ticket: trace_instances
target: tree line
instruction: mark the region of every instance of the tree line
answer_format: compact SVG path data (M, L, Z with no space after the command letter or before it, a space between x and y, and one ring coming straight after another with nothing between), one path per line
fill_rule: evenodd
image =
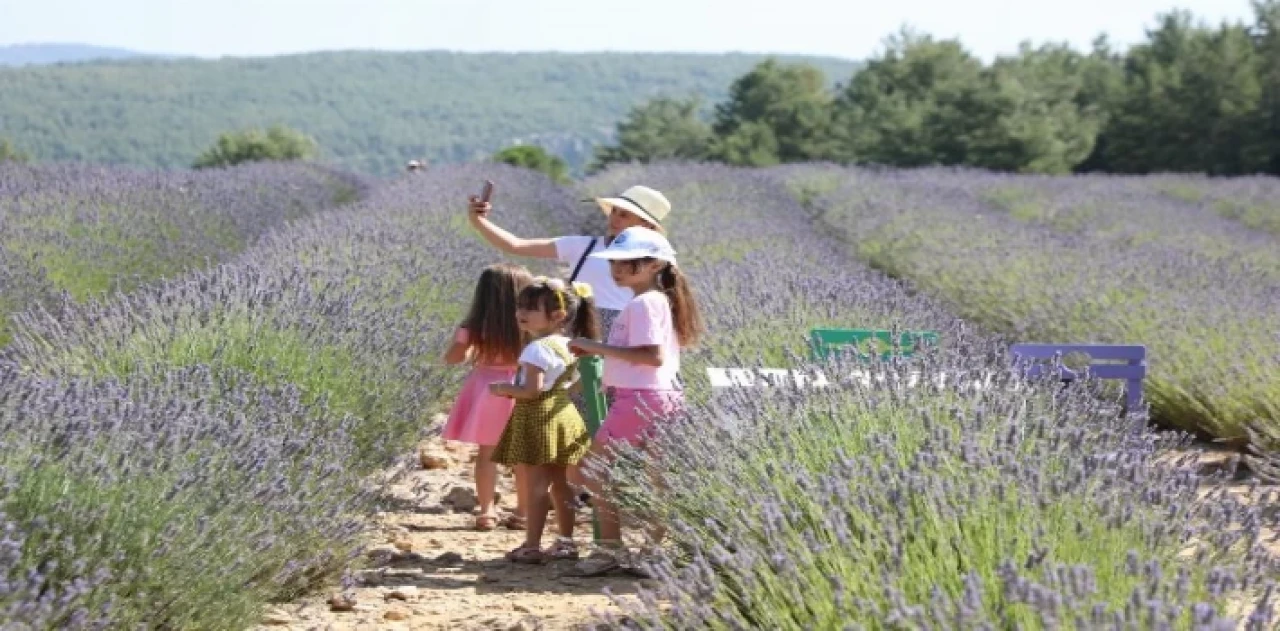
M1199 172L1217 175L1280 174L1280 0L1254 0L1254 22L1224 23L1215 27L1196 22L1187 11L1162 14L1145 40L1120 54L1103 35L1084 53L1061 44L1023 45L1018 52L984 64L955 39L937 39L905 29L886 40L885 50L856 71L848 82L829 89L824 72L810 65L766 60L733 82L728 97L705 116L699 98L659 97L634 107L618 125L616 143L598 148L588 170L593 173L612 163L683 159L753 166L812 161L899 167L962 166L1028 173L1112 172L1116 173Z
M1114 173L1197 172L1215 175L1280 174L1280 0L1253 0L1253 21L1205 25L1183 10L1160 15L1144 41L1120 53L1102 35L1083 53L1063 44L1023 45L1018 52L984 64L955 39L939 39L905 29L887 39L885 50L859 67L847 82L831 84L819 65L767 58L733 81L725 99L708 110L700 97L658 97L631 108L616 125L615 143L596 147L586 170L591 174L612 163L681 159L754 166L813 161L898 167L963 166L1024 173L1110 172ZM312 136L278 126L227 133L193 163L197 168L258 160L309 159L319 150ZM558 181L566 180L569 163L532 143L503 150L489 159L543 170ZM0 161L29 159L29 155L0 138Z

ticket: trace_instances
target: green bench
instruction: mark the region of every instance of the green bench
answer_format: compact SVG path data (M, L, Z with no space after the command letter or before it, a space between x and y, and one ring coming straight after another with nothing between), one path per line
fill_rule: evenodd
M897 343L895 348L893 331L876 329L850 329L816 328L810 331L810 348L811 358L816 361L829 359L833 355L845 353L842 349L852 347L858 359L868 361L877 354L881 360L888 360L895 356L908 357L927 346L936 346L939 342L940 337L937 331L902 331L897 334Z

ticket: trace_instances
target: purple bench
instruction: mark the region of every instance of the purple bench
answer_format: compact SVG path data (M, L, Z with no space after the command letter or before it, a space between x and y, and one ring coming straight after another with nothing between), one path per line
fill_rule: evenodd
M1125 414L1139 412L1143 398L1143 383L1147 370L1147 350L1145 345L1072 344L1019 343L1013 345L1010 349L1015 358L1015 368L1021 368L1029 378L1034 378L1044 374L1046 370L1053 370L1065 382L1072 382L1080 376L1077 372L1061 364L1061 358L1066 355L1076 353L1089 356L1089 363L1085 370L1086 375L1101 379L1125 380ZM1035 360L1054 360L1053 364L1047 365Z

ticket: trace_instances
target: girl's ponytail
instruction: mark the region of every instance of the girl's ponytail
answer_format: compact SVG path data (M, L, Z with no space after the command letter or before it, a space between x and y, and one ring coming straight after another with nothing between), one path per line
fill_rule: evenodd
M599 340L601 336L601 330L600 321L594 305L594 301L590 286L580 282L574 282L565 291L569 300L573 304L572 321L570 327L572 336Z
M658 281L659 289L667 295L672 307L674 327L681 347L687 348L695 345L704 331L704 325L691 287L682 271L675 264L669 264L659 272Z

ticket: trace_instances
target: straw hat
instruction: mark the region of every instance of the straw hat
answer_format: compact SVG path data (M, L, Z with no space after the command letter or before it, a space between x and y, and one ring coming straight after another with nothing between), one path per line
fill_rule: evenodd
M606 216L610 215L613 207L623 208L637 215L646 221L660 227L671 209L670 203L662 193L651 188L637 185L626 189L622 194L615 197L602 197L593 199L600 207Z

